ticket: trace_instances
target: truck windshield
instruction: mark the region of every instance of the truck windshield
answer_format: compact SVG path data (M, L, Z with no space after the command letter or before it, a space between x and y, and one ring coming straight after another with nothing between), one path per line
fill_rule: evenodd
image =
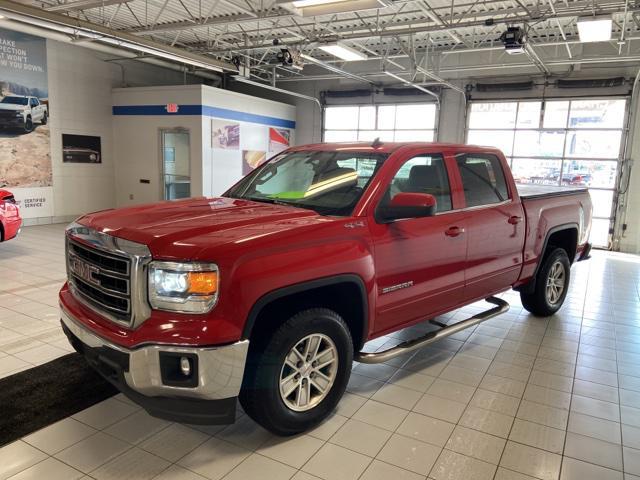
M386 154L350 151L299 151L283 154L275 157L254 171L225 193L226 197L246 199L260 202L284 204L313 210L322 215L339 216L349 216L367 186L388 155Z
M26 97L8 96L3 98L0 102L1 103L6 104L21 105L25 105L25 107L28 103L28 99Z

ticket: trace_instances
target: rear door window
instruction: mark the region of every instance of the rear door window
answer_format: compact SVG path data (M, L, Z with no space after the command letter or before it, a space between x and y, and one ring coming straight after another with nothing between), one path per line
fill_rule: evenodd
M509 199L509 195L505 177L500 160L497 156L489 154L459 154L456 158L464 190L465 198L467 207L473 207L500 203Z

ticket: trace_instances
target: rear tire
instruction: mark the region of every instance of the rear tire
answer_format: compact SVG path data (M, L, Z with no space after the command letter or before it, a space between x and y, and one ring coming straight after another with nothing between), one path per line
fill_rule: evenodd
M48 120L48 118L47 113L44 113L41 122L42 125L46 125Z
M321 308L315 308L302 311L287 320L268 338L252 340L248 361L240 397L240 402L246 413L260 425L277 435L288 436L303 432L313 427L330 415L337 405L345 390L349 379L353 358L353 344L348 327L339 315L332 310Z
M535 289L530 293L520 292L521 301L525 309L537 316L545 317L550 316L557 312L562 306L567 294L570 282L570 271L571 265L567 254L565 250L561 248L556 248L547 255L542 264L535 278Z

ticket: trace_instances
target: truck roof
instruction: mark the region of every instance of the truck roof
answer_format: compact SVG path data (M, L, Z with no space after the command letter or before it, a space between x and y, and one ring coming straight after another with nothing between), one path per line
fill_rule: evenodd
M438 142L380 142L376 145L372 142L345 142L343 143L320 143L303 145L291 148L292 151L305 150L330 151L341 150L352 150L377 152L390 154L404 147L426 150L438 151L455 150L463 149L469 151L495 152L502 153L494 147Z

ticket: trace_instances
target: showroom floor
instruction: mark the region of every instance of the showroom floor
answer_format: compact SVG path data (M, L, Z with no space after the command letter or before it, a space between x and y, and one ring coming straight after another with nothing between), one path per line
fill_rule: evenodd
M571 293L561 313L547 320L527 316L514 294L505 295L513 306L509 313L410 355L378 366L355 364L349 389L333 417L308 434L288 439L275 438L241 414L233 426L204 428L168 423L151 417L119 395L0 449L0 479L181 479L286 479L365 480L433 478L437 480L620 479L640 479L640 257L595 252L591 261L574 266ZM0 376L6 376L50 360L70 350L58 328L56 292L64 276L62 225L25 228L21 237L0 247ZM368 346L375 349L426 328L419 326L390 338L379 339ZM454 322L483 308L475 304L447 317Z

